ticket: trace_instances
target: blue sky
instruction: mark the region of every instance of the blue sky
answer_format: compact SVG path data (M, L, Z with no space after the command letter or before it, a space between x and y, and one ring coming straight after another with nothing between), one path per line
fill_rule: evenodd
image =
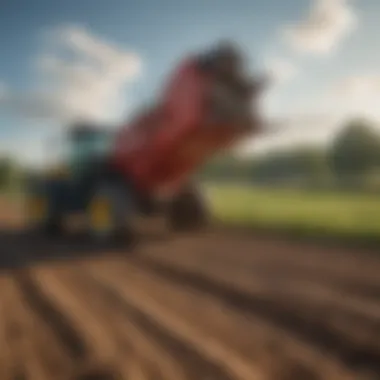
M79 87L77 73L73 84L72 58L52 36L59 29L64 37L65 49L77 39L99 47L99 43L112 46L110 54L115 59L116 53L125 54L118 61L127 63L131 53L140 66L132 72L121 72L117 79L111 78L95 85L94 90L83 108L90 113L102 101L118 103L115 119L121 118L130 109L154 95L165 75L179 58L187 52L226 37L234 39L246 49L254 67L271 71L276 80L266 99L267 112L273 116L339 111L349 113L359 88L369 100L380 94L380 51L378 37L380 30L380 2L376 0L201 0L184 1L166 0L141 0L137 1L119 0L69 0L58 2L47 0L14 0L0 2L0 100L5 106L0 109L0 150L15 151L21 146L24 157L36 158L42 139L56 126L62 124L62 118L51 117L47 120L33 115L21 118L25 108L18 98L29 99L38 94L40 102L44 103L42 88L53 87L60 78L59 71L70 67L69 83L57 84L48 100L62 99L63 94L79 101L86 97L86 90ZM355 111L377 116L376 105L363 100L363 104ZM87 78L87 72L82 70L86 86L99 79L94 75ZM40 62L54 62L54 76ZM111 59L107 61L108 69L117 67ZM73 113L72 105L67 103L67 113ZM322 16L324 23L318 27ZM12 102L11 112L7 105ZM36 106L35 102L28 109ZM93 116L100 118L100 113Z

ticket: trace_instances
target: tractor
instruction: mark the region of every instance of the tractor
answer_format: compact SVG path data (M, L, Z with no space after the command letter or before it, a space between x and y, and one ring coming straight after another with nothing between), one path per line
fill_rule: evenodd
M207 205L201 191L193 181L193 175L204 163L222 150L227 149L260 129L260 115L255 105L262 91L264 82L247 76L244 72L242 54L234 45L221 44L205 53L190 56L181 62L171 76L159 99L155 103L136 112L125 125L115 130L84 123L73 126L68 133L68 149L63 165L30 181L27 207L30 227L34 230L48 234L62 234L64 230L64 221L67 216L78 213L83 214L88 234L98 240L130 239L134 236L136 216L163 215L172 229L178 231L187 231L200 228L206 224L209 216Z

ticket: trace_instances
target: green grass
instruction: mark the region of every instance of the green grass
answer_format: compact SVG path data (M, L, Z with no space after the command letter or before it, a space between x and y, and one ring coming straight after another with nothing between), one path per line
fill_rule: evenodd
M207 189L215 217L222 222L227 224L288 232L304 236L321 236L343 238L359 238L366 240L375 240L380 242L380 196L360 194L328 193L321 193L291 190L271 189L259 189L247 186L229 185L207 186Z

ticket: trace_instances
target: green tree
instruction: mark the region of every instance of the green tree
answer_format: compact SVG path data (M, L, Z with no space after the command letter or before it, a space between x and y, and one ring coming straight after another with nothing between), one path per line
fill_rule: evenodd
M287 150L278 150L269 152L257 162L255 171L253 177L258 183L262 182L268 184L301 185L318 185L323 182L328 178L328 166L324 150L307 146L300 145Z
M24 170L11 159L7 157L2 157L4 158L0 158L0 191L13 191L19 190L22 185L24 174Z
M350 122L336 138L331 148L329 156L329 161L336 176L345 183L351 185L356 184L378 166L380 162L380 135L374 129L370 123L364 120L357 119Z
M200 176L202 179L209 180L237 181L248 181L252 178L252 174L255 163L254 159L250 158L246 159L242 159L231 155L225 155L216 157L205 165L200 171Z
M291 154L292 162L292 169L300 180L304 183L314 186L324 186L331 176L325 150L318 148L306 146L298 146Z
M11 179L13 167L11 160L7 158L1 158L0 161L0 190L5 190L9 185Z

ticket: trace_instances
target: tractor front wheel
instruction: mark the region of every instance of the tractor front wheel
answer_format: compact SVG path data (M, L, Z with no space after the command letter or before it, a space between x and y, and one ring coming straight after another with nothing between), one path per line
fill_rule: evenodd
M118 183L104 183L98 185L93 193L88 205L87 210L88 229L91 238L99 242L131 242L134 238L133 220L135 215L134 210L135 209L132 194L126 186Z

